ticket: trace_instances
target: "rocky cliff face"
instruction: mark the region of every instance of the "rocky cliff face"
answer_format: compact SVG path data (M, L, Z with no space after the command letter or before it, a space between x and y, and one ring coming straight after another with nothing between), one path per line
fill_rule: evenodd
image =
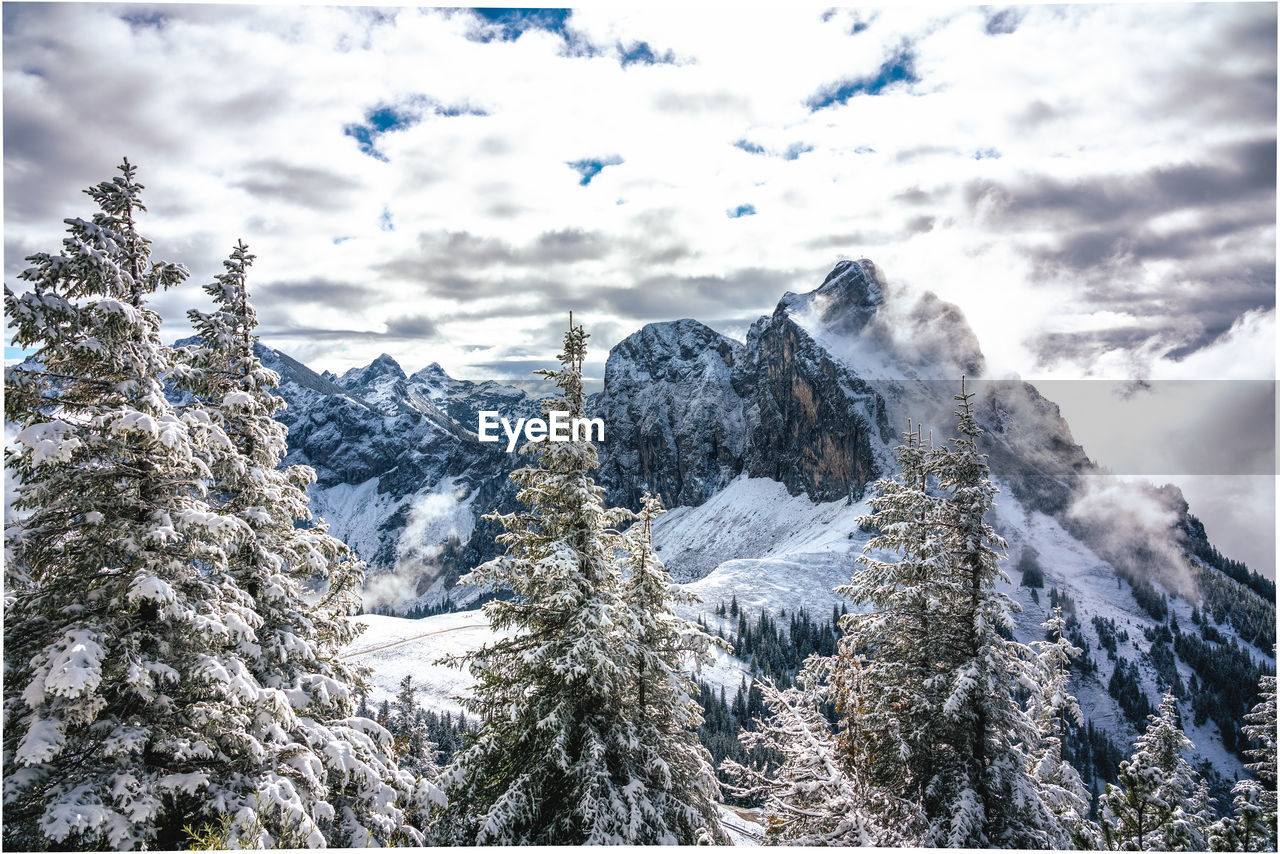
M650 324L612 349L596 411L606 419L608 440L603 447L602 477L613 501L632 506L646 489L658 492L668 506L699 505L741 473L778 480L793 494L805 494L818 501L861 496L866 486L882 473L886 444L892 440L883 399L850 368L833 360L791 316L791 311L811 298L822 304L823 316L848 334L857 334L874 316L883 299L870 262L842 262L813 295L787 295L772 315L761 319L750 330L745 347L693 320Z
M746 349L750 357L737 374L738 386L747 402L750 443L744 466L749 475L781 481L793 495L803 493L817 501L861 497L867 485L884 473L885 448L892 440L884 399L847 366L837 363L793 320L785 299L770 317L761 319L749 331ZM851 328L875 307L873 303L829 303L842 325ZM855 300L867 297L867 291L855 291Z
M602 444L600 479L607 486L609 502L636 507L645 490L661 495L667 506L700 505L742 472L746 438L743 399L734 387L733 374L744 357L744 347L698 322L688 319L649 325L620 342L610 352L605 371L603 392L594 400L593 413L606 421L606 441Z

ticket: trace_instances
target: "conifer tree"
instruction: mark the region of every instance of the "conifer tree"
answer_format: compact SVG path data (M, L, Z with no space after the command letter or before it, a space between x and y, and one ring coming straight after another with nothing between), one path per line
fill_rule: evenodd
M1277 723L1276 698L1276 676L1266 675L1259 680L1259 701L1245 718L1246 723L1242 731L1256 746L1248 750L1246 754L1253 761L1245 767L1256 775L1261 785L1257 801L1261 809L1260 820L1266 829L1268 846L1274 851L1277 846L1277 752L1276 745Z
M721 767L740 782L731 791L741 797L758 797L764 800L763 820L767 842L791 845L859 846L897 846L917 844L924 817L913 802L895 796L870 782L864 773L866 755L850 756L847 732L835 736L821 709L833 701L832 657L811 656L798 676L794 687L784 691L764 677L754 683L769 714L757 729L740 731L739 737L746 750L782 756L780 765L772 772L726 760Z
M869 501L874 512L864 521L880 533L870 540L849 583L835 591L868 608L841 616L840 661L832 676L845 687L838 698L845 706L847 716L855 713L858 744L851 747L864 761L862 772L872 784L922 805L939 763L938 744L932 730L942 708L936 680L936 612L944 594L946 552L937 525L943 502L930 491L931 449L923 444L920 431L909 428L896 452L901 472L874 485L878 493ZM885 553L896 554L897 560L881 559Z
M1209 833L1210 848L1219 851L1276 851L1276 726L1276 681L1274 676L1262 676L1259 686L1260 700L1245 717L1246 723L1242 729L1243 735L1256 744L1245 753L1253 761L1245 766L1258 778L1238 780L1233 787L1233 811L1215 823Z
M1265 789L1257 780L1245 779L1236 782L1232 789L1233 796L1232 813L1213 822L1206 833L1207 850L1241 852L1274 851L1274 826L1268 825L1264 803Z
M208 445L212 500L222 514L243 524L252 533L229 553L226 582L249 596L254 611L253 642L243 647L246 663L261 690L246 733L258 746L230 761L242 791L228 831L240 844L269 846L293 836L333 845L364 846L398 840L421 841L409 821L444 800L433 779L418 779L397 767L391 735L356 715L357 672L339 659L339 650L354 639L359 628L347 617L357 611L364 568L309 510L305 490L316 478L310 466L279 467L287 451L287 429L272 416L285 404L275 393L279 376L262 365L255 351L257 317L248 292L247 272L254 259L242 241L233 248L222 273L204 288L214 303L213 312L188 311L200 341L183 349L175 375L179 389L192 393L197 406L203 406L227 441Z
M1009 580L998 564L1006 545L986 519L998 490L991 481L985 455L977 447L982 432L973 414L972 397L962 381L960 394L956 396L956 436L935 453L939 488L945 496L939 521L946 552L947 575L938 609L939 634L931 643L937 649L945 695L938 724L942 738L955 749L954 760L943 764L926 795L926 811L933 821L924 843L957 847L1067 847L1070 834L1041 795L1041 789L1029 772L1028 747L1037 743L1039 733L1014 692L1036 687L1031 649L1000 634L1016 629L1011 614L1020 610L1015 602L995 589L996 582Z
M1066 636L1060 606L1055 606L1049 619L1041 624L1050 640L1030 644L1037 651L1038 679L1037 691L1033 692L1030 711L1039 729L1040 748L1031 754L1031 772L1040 790L1041 797L1070 836L1074 847L1085 849L1098 848L1102 842L1099 828L1088 819L1091 799L1078 772L1062 755L1070 727L1083 725L1084 721L1078 702L1069 689L1071 660L1082 653Z
M1165 848L1176 851L1208 851L1211 847L1212 827L1217 819L1216 800L1211 796L1208 782L1197 774L1193 778L1194 788L1186 801L1175 808L1165 840Z
M1117 785L1108 784L1102 798L1102 827L1108 846L1114 850L1169 850L1181 841L1174 831L1174 820L1178 809L1185 812L1198 782L1196 774L1182 754L1194 746L1179 727L1176 699L1172 694L1165 694L1156 714L1148 716L1148 726L1136 743L1133 755L1121 763Z
M135 215L145 210L135 169L126 159L117 178L86 190L99 208L90 221L71 218L61 252L34 254L19 278L32 286L19 296L5 287L5 304L17 346L34 346L36 367L6 369L6 417L20 428L14 448L6 449L6 468L17 476L15 515L6 520L6 562L4 779L5 845L16 848L174 848L183 840L182 826L194 818L219 815L217 772L225 751L237 751L246 705L256 697L256 684L239 655L240 646L254 643L252 604L242 592L219 584L230 554L248 533L243 521L218 514L205 502L203 484L211 475L199 451L219 430L197 411L179 414L165 398L162 383L170 365L159 338L160 317L144 303L150 293L182 282L188 274L180 265L151 260L149 242L136 231Z
M925 447L918 432L907 432L907 443L898 449L902 475L879 483L868 525L879 531L858 561L864 567L840 592L873 610L842 619L841 668L859 662L863 672L855 681L837 669L836 681L860 687L842 699L857 721L847 718L853 752L868 759L873 781L895 795L919 803L928 823L920 844L949 847L1063 847L1071 837L1034 776L1030 753L1040 734L1015 692L1036 688L1032 650L1000 634L1013 629L1014 602L994 589L1004 575L997 564L1005 545L986 519L997 491L976 442L982 433L972 413L972 396L962 386L956 413L958 436L943 447ZM883 561L873 556L878 549L898 552L899 561Z
M400 767L420 778L434 783L439 777L439 768L436 762L437 745L429 739L422 711L415 700L412 675L407 674L401 679L394 703L390 710L388 728L395 740L396 754Z
M677 616L672 609L675 604L697 602L697 598L676 588L652 546L651 521L665 512L660 498L645 493L637 521L623 537L623 547L627 553L629 574L623 589L623 604L634 623L636 650L633 703L637 747L632 762L641 770L653 811L636 843L694 844L704 837L712 841L727 841L720 830L717 802L720 792L709 754L699 741L698 730L703 721L698 689L690 669L712 660L712 646L728 647L712 638L698 624Z
M637 626L623 599L618 553L626 547L615 528L633 514L602 507L603 490L589 476L598 463L595 447L587 439L528 444L520 451L534 456L537 463L513 472L525 511L489 515L506 529L499 537L507 552L463 577L462 582L493 590L510 589L513 599L487 602L485 611L500 639L461 659L476 679L473 694L462 702L481 719L478 732L444 772L450 803L442 826L445 840L459 844L582 844L683 841L659 814L668 791L648 785L652 770L637 764L639 734L627 701L636 696ZM562 410L569 418L582 417L586 403L581 372L588 333L570 322L558 370L537 372L555 382L561 394L543 403L544 414Z

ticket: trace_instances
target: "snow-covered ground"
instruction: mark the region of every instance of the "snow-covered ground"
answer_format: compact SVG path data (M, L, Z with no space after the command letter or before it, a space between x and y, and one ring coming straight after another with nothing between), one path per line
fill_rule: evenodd
M418 620L363 614L354 620L366 628L359 637L343 651L343 658L369 668L369 678L372 688L369 698L370 705L375 707L385 699L393 699L404 676L411 675L417 701L424 709L457 714L462 710L456 698L470 691L473 680L467 671L441 663L439 659L472 651L495 638L482 611L475 610L439 615Z
M779 481L741 475L709 500L698 507L680 506L659 517L653 524L655 548L676 581L687 582L703 578L732 559L786 559L806 555L826 555L825 560L851 560L850 555L858 553L867 537L857 530L855 519L870 512L866 502L850 504L842 500L816 504L803 495L792 496Z

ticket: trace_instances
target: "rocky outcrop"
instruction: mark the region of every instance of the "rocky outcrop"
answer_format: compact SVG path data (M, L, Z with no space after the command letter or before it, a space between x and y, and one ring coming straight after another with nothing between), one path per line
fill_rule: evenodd
M732 375L743 356L743 346L692 319L649 324L611 349L606 365L603 390L594 402L592 413L606 420L606 440L601 446L600 480L607 486L609 502L635 508L645 490L660 495L667 507L702 504L742 471L746 436L742 399L734 387Z
M881 474L877 453L891 438L883 399L855 373L829 356L790 315L815 300L828 320L853 335L872 319L883 300L870 262L842 262L817 291L803 296L787 294L774 313L754 324L744 346L691 319L647 325L611 350L596 411L607 421L601 478L609 487L609 499L633 507L646 489L658 492L668 506L701 504L741 472L782 481L793 495L804 493L817 501L860 497L868 484Z
M767 477L782 482L792 494L806 493L816 502L843 498L860 499L867 485L881 475L875 447L892 441L883 397L847 367L834 361L791 317L785 300L771 317L761 319L749 331L746 348L749 358L736 374L737 386L747 402L748 448L743 467L753 477ZM831 301L827 307L836 312L842 325L862 322L867 305L841 305Z

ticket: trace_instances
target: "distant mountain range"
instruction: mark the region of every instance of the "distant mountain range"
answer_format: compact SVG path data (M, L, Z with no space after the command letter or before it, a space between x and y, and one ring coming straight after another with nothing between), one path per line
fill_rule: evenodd
M742 343L691 319L649 324L611 348L601 391L590 398L589 411L607 422L598 477L611 503L634 507L645 490L657 492L672 511L655 525L655 540L673 576L704 596L705 613L730 596L773 609L828 608L838 600L830 588L847 578L868 536L855 525L875 480L894 473L896 447L909 419L945 442L961 376L981 376L985 359L960 310L928 292L900 305L888 297L871 261L843 261L809 294L784 294L774 311L753 324ZM1203 757L1228 779L1241 771L1231 725L1245 711L1211 671L1247 667L1274 672L1275 585L1217 553L1176 488L1113 483L1073 439L1057 407L1028 383L976 381L978 416L999 495L996 526L1009 542L1009 591L1023 606L1017 636L1039 640L1050 596L1073 607L1075 629L1095 668L1076 687L1088 717L1126 749L1143 714L1139 694L1154 704L1164 689L1178 689L1197 712L1187 726ZM262 361L280 373L292 462L307 463L318 471L312 505L370 566L370 601L402 611L451 599L462 606L476 593L453 588L459 573L498 553L487 512L514 509L515 489L507 475L527 459L476 439L478 411L495 409L511 420L540 414L539 399L507 384L452 379L436 364L408 376L389 355L340 375L315 372L283 353L260 345ZM1168 629L1172 625L1196 638L1179 640Z

